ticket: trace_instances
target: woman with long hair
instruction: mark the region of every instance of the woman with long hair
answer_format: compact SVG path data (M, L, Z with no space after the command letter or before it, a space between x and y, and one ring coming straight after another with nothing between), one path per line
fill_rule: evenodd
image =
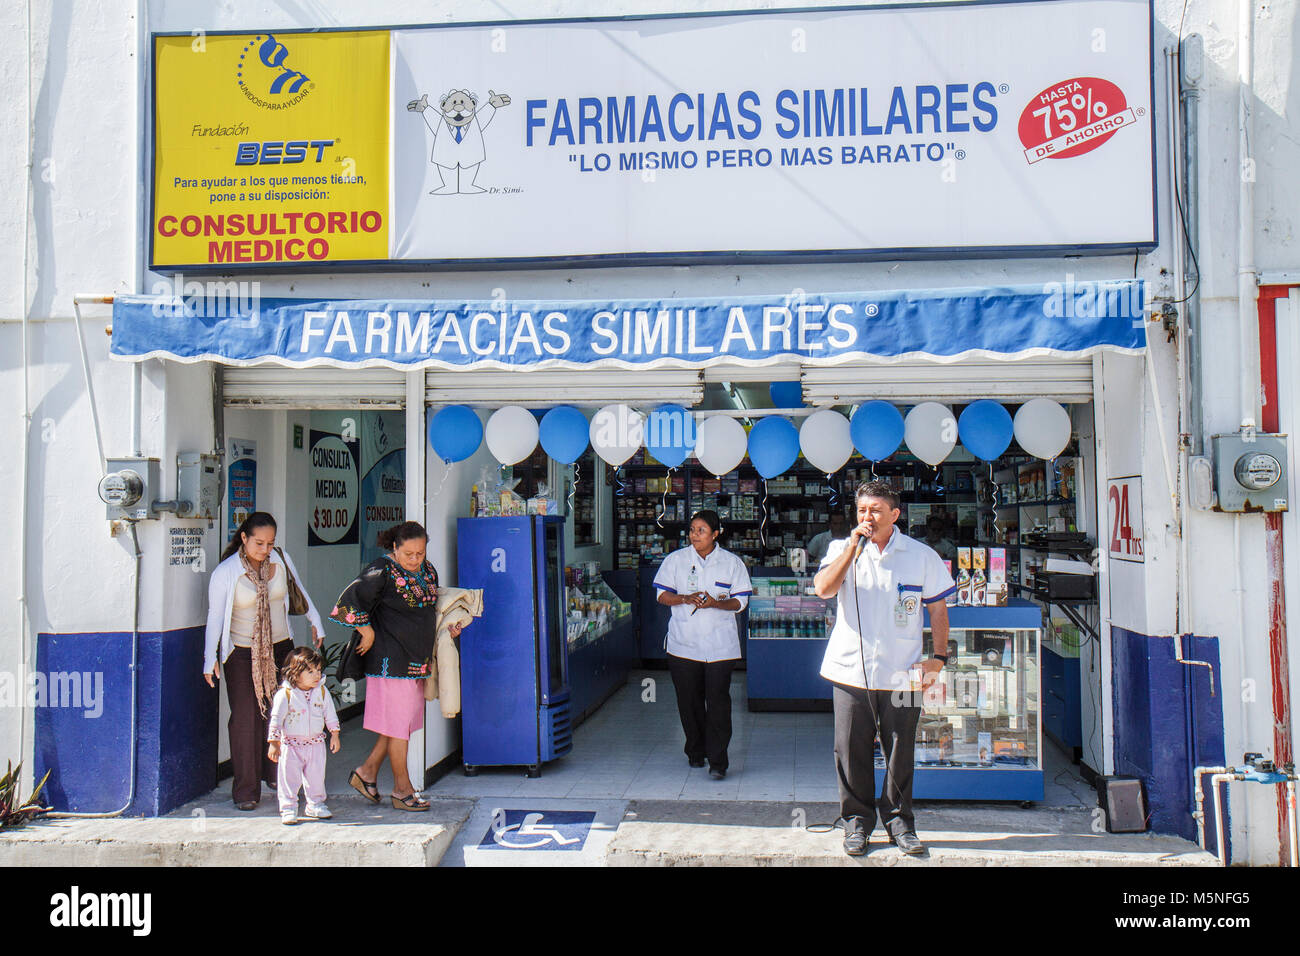
M238 809L250 812L259 804L262 782L275 789L278 769L266 754L267 722L270 704L279 684L278 675L294 645L289 622L289 591L291 579L305 598L314 644L321 647L323 624L289 556L275 546L277 524L267 512L253 512L241 523L211 575L203 670L209 687L224 676L230 709L228 726L233 774L232 798Z
M379 736L368 758L350 775L350 785L374 804L380 802L376 778L385 758L390 761L395 785L390 797L394 808L407 811L428 811L430 804L419 796L408 774L407 759L410 733L423 729L425 708L424 688L437 631L437 572L426 559L428 534L418 522L407 521L379 533L378 544L389 553L371 563L341 594L330 616L333 620L360 633L359 652L365 665L366 689L363 727ZM461 626L454 624L449 628L453 637L459 637Z

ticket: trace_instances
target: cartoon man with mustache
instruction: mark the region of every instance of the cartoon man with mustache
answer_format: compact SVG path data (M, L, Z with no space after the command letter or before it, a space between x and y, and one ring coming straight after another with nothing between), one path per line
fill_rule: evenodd
M488 102L483 106L487 114L481 120L477 97L468 90L452 90L439 101L439 116L435 119L430 118L428 94L407 104L408 111L421 113L434 136L431 159L440 176L442 186L431 191L431 195L484 193L485 189L475 183L481 163L486 159L482 133L494 118L496 110L510 104L510 96L489 90Z

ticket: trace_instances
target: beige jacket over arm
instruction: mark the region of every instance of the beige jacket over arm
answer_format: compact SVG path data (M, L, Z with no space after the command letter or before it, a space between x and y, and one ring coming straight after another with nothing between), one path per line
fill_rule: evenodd
M483 613L483 590L443 587L438 590L437 602L438 622L433 657L425 686L425 701L439 699L442 716L450 719L460 714L461 704L459 670L459 655L449 629L455 623L466 625Z

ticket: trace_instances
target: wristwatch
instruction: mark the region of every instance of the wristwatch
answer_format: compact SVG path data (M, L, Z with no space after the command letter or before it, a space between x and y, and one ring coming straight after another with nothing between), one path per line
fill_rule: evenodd
M945 665L948 663L949 657L946 655L937 654L933 654L932 659L940 661L941 663Z

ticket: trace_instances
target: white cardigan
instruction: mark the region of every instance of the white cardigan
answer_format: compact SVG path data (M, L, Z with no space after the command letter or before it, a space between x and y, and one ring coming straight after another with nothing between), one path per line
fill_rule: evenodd
M223 664L234 648L230 628L235 590L238 578L245 573L238 551L217 565L212 573L209 585L209 607L206 628L203 673L213 673L219 645ZM278 552L272 548L268 559L274 564L283 567L286 562L289 570L309 604L306 617L320 635L324 636L323 623L294 565L285 551L283 563ZM287 633L293 634L289 626L288 593L284 601Z

